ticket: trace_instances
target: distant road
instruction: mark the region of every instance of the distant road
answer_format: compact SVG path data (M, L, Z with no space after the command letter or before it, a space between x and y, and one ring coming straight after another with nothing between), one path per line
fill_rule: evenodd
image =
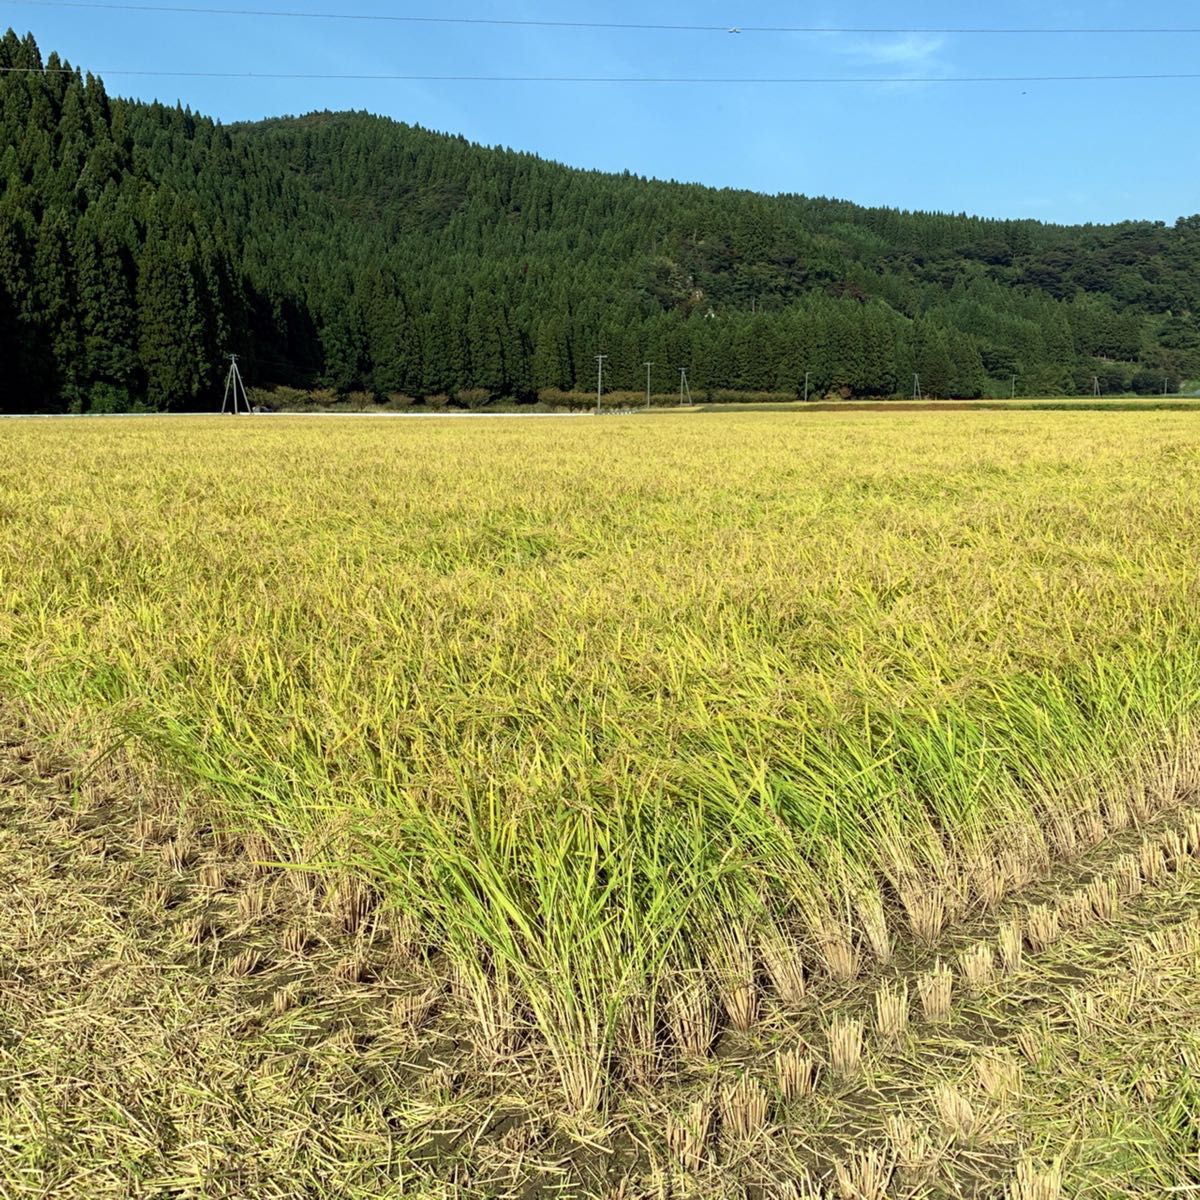
M596 414L590 412L536 413L504 412L344 412L287 412L251 415L257 417L341 418L458 419L515 419L579 417L591 417ZM98 413L0 414L0 419L25 420L167 418L179 419L219 417L225 415L218 412L150 412L139 413L102 414ZM246 414L242 413L239 419L246 420ZM614 415L612 410L604 415Z
M828 401L748 404L699 402L695 405L603 410L603 417L682 413L789 413L798 414L978 411L982 412L1013 411L1120 411L1153 410L1200 411L1200 393L1162 397L1034 398L970 400L900 401ZM544 412L431 411L327 412L286 412L251 414L261 418L291 418L437 420L508 420L594 418L595 411ZM155 412L116 414L0 414L0 419L25 420L168 418L184 420L225 416L218 412Z

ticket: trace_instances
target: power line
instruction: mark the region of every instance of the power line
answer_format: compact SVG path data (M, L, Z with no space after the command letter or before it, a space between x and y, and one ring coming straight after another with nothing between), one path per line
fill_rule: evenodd
M308 10L290 10L137 3L105 2L101 0L7 0L11 4L32 7L170 14L280 18L439 25L519 27L654 32L688 32L730 34L756 34L937 35L1031 36L1046 35L1200 35L1200 27L1098 26L960 26L956 27L848 26L774 26L577 21L483 17L462 17L355 13Z
M1200 73L953 76L832 76L750 77L615 76L547 75L411 74L388 74L139 69L109 68L88 68L89 73L98 76L283 80L312 81L532 83L687 85L843 85L954 84L1086 82L1123 82L1200 80ZM77 68L0 67L0 73L74 75Z

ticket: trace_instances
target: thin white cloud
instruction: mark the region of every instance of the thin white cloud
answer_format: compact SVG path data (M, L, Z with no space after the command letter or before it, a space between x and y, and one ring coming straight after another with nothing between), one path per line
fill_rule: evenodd
M834 35L831 39L830 49L852 67L860 71L885 74L899 78L940 78L952 75L953 69L942 55L947 46L947 38L940 34L909 34L871 37L842 35Z
M907 34L868 40L859 40L847 47L847 52L853 57L866 63L890 66L914 72L939 70L943 67L939 57L947 41L943 36L927 34Z

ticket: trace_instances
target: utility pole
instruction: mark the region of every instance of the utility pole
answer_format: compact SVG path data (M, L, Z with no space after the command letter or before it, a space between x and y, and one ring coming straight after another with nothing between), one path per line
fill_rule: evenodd
M680 404L682 407L685 403L685 395L688 406L692 404L692 399L688 382L686 368L680 368Z
M804 400L806 403L809 399L810 385L810 378L811 372L806 370L804 380Z
M238 355L229 353L230 367L226 381L224 397L222 408L222 414L230 412L234 415L239 414L239 405L244 405L245 413L250 414L251 410L238 364ZM232 407L229 406L232 398Z
M1098 376L1094 376L1093 383L1094 381L1094 396L1099 397L1103 394Z
M1013 375L1011 383L1011 399L1015 399L1016 392L1016 388L1017 376Z
M597 395L596 414L600 415L601 411L602 399L603 377L604 363L609 356L605 354L598 354L596 357L598 365L598 374Z
M913 401L920 401L923 397L921 383L919 374L914 374Z
M651 403L651 369L655 364L652 362L646 362L645 365L647 372L646 395L646 409L649 410Z

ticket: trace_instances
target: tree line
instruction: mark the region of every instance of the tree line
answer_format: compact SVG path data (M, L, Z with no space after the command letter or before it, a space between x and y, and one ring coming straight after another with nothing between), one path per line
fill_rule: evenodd
M910 394L916 374L926 395L967 397L1003 393L1064 395L1092 389L1159 391L1200 375L1200 218L1074 227L860 207L846 202L793 195L768 196L579 170L361 113L327 113L226 127L182 107L113 99L102 84L9 29L0 48L0 345L6 366L0 398L3 411L203 408L219 400L226 352L237 352L251 384L368 392L380 397L467 396L476 402L592 387L600 352L610 387L644 387L646 361L657 363L656 387L667 391L685 366L695 394L733 391L886 396Z

